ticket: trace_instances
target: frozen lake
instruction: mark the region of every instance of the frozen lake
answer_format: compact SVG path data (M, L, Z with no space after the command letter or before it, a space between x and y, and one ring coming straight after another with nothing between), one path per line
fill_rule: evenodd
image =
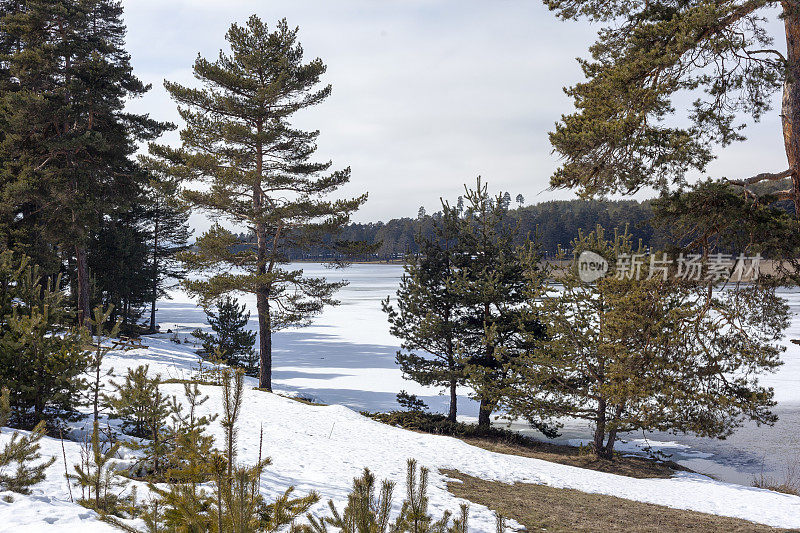
M357 410L391 410L397 407L395 396L401 389L418 395L435 411L446 412L447 398L434 389L404 380L394 361L399 342L389 334L387 322L379 301L395 294L403 269L397 265L354 265L344 270L332 270L318 264L302 264L295 267L304 269L308 276L325 276L332 280L346 279L351 283L337 294L342 305L325 310L309 327L278 332L274 335L273 372L275 389L297 392L329 404L342 404ZM783 292L791 307L793 319L786 341L785 364L776 374L765 376L761 381L775 388L780 420L775 427L745 427L728 440L704 439L672 434L625 435L631 448L646 442L654 448L659 448L686 466L726 481L750 484L754 475L764 473L782 477L788 464L800 459L798 430L800 423L800 346L789 343L787 339L800 339L800 292L787 290ZM162 329L187 333L197 327L207 327L203 311L181 291L173 291L171 300L159 302L158 320ZM567 421L559 441L572 441L589 438L591 430L586 423ZM462 394L459 398L459 414L468 420L477 416L477 404ZM252 313L251 328L257 329L254 297L239 297Z

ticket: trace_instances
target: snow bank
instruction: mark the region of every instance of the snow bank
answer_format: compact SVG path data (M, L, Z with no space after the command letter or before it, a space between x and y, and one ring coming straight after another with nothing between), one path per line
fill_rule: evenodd
M258 458L260 430L264 435L264 453L274 461L262 479L261 490L267 496L278 496L289 486L294 486L299 494L314 490L343 507L353 479L367 466L381 479L391 479L399 484L395 503L398 507L403 494L407 458L414 458L431 470L430 485L431 506L435 515L447 509L456 511L461 501L446 491L446 479L438 469L455 469L476 477L504 482L544 483L553 487L570 488L672 507L740 518L779 527L800 527L800 498L748 487L717 482L705 476L683 473L671 479L635 479L522 457L494 453L468 445L457 439L416 433L378 423L342 406L311 406L276 395L254 390L255 380L248 379L239 426L240 461L252 463ZM32 496L13 495L14 503L0 502L0 531L110 531L111 527L98 521L94 513L70 502L64 475L60 440L43 439L43 456L57 456L57 462L49 468L47 480L36 487ZM189 377L198 360L189 346L174 344L164 336L147 339L150 349L108 354L106 362L119 376L129 367L146 364L166 378ZM494 531L494 514L484 507L472 504L470 516L472 531ZM203 392L211 397L204 407L208 412L218 412L221 404L221 387L203 386ZM80 445L66 441L67 462L71 465L79 460ZM165 392L182 396L181 385L165 385ZM222 429L217 422L211 428L218 440L222 435ZM314 514L325 514L325 501L314 508ZM6 429L0 438L0 444L11 437Z

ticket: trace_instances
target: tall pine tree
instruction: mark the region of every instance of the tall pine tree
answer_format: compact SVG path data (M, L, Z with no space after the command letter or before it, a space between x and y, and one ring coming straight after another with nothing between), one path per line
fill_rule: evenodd
M463 307L455 295L452 284L456 276L454 254L457 248L458 215L445 204L444 216L436 220L435 234L433 238L418 237L419 253L406 256L405 271L398 288L396 309L387 298L383 303L383 310L387 313L392 335L402 339L401 349L397 354L397 361L405 376L424 385L447 387L450 398L448 418L455 422L457 414L457 386L464 382L464 366L458 356L459 324Z
M143 95L149 88L132 74L129 55L124 49L125 30L120 2L113 0L30 0L4 3L0 42L0 61L7 70L0 102L0 159L2 163L3 207L18 235L42 235L58 248L57 253L70 259L75 268L73 288L80 322L89 317L90 297L87 246L103 215L137 197L146 179L132 158L139 141L154 140L168 125L124 111L126 100Z
M256 295L260 338L260 387L271 391L272 331L306 322L326 304L334 304L333 294L342 284L303 276L302 270L286 268L286 248L300 249L323 242L324 233L334 233L348 222L351 214L366 200L366 194L355 199L331 200L330 195L350 180L350 169L328 173L331 162L313 162L318 132L305 132L291 126L289 120L295 112L320 103L331 93L331 86L316 88L326 67L319 58L303 64L303 49L297 42L298 29L291 29L283 19L272 32L258 17L252 16L244 26L233 24L226 36L231 52L221 52L217 60L196 59L193 74L202 84L200 88L191 88L167 81L165 86L177 103L187 126L181 133L182 147L178 149L152 145L151 152L162 160L154 166L183 179L204 183L208 188L184 190L184 197L193 206L207 210L253 232L257 240L253 246L241 246L235 234L217 225L197 239L198 253L183 254L189 268L213 274L208 279L185 282L187 289L207 303L229 292L244 292Z
M501 196L494 198L489 195L487 186L478 178L475 190L466 189L464 214L459 220L457 252L454 256L456 276L451 285L454 296L465 309L458 323L461 357L466 367L466 377L480 403L479 425L487 428L490 424L490 416L500 402L509 372L511 362L525 353L532 346L531 341L544 335L544 326L529 308L531 304L530 295L542 291L545 276L538 266L538 253L533 241L521 248L514 243L516 227L507 215ZM549 434L549 429L543 425L539 428Z

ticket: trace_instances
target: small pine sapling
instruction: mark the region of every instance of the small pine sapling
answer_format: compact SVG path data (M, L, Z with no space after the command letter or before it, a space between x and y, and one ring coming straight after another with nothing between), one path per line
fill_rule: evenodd
M227 364L234 366L240 366L248 361L252 362L255 353L253 349L256 339L256 332L247 329L250 317L244 304L240 306L238 300L228 296L217 303L216 313L209 309L205 309L207 320L214 334L204 332L198 329L191 334L202 341L204 351L209 354L213 353L224 359Z
M112 442L102 442L100 429L98 423L94 423L90 440L84 444L81 454L81 463L74 466L75 473L68 476L76 481L81 490L82 497L78 502L86 507L94 510L102 515L120 515L132 508L134 502L131 493L126 497L122 496L128 483L126 479L118 475L111 461L116 458L122 444L120 441Z
M103 345L105 341L118 335L122 319L118 319L114 325L107 331L106 327L114 308L113 304L104 310L100 305L94 308L92 318L86 321L92 329L93 339L92 346L93 352L90 358L89 369L91 380L89 389L90 399L93 409L93 421L97 422L99 417L102 382L102 378L112 374L113 368L105 372L101 370L103 360L106 354L112 350L111 346Z
M396 396L398 404L406 411L411 412L423 412L428 410L428 407L426 403L413 394L408 394L405 390L401 390Z
M348 502L341 514L331 499L328 503L331 516L319 519L307 514L309 524L300 530L312 533L327 533L329 525L345 533L467 533L468 523L468 505L461 505L459 517L450 522L452 514L448 511L436 522L428 511L428 469L420 468L418 477L416 460L410 459L407 464L407 491L406 498L402 504L401 511L395 522L390 522L394 484L386 480L382 482L380 493L376 496L376 478L366 467L361 477L354 479L352 492L348 495Z
M168 451L165 437L167 420L171 412L169 399L160 390L161 380L159 375L150 378L147 365L142 365L134 369L129 369L122 385L111 381L116 394L105 398L105 402L112 409L113 415L123 421L123 429L129 431L132 436L147 439L147 443L141 444L127 443L128 446L145 450L145 462L140 469L154 476L162 475L166 466L162 458Z
M0 453L0 488L22 494L30 494L30 487L44 480L46 476L45 470L55 462L55 457L36 464L31 464L41 459L39 442L45 434L45 422L41 421L29 435L22 436L17 432L13 433L10 440ZM5 426L11 414L10 401L10 394L8 388L3 388L0 397L0 427ZM13 469L10 474L5 473L8 468Z

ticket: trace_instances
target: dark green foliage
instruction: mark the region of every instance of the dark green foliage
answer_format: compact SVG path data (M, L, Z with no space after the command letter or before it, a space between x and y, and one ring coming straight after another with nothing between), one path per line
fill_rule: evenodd
M156 302L158 298L168 297L168 291L176 282L185 278L185 270L176 256L187 249L191 232L189 228L189 208L179 201L177 184L163 176L158 179L153 179L148 189L149 259L151 289L150 294L150 333L156 332Z
M33 464L41 459L39 442L45 434L45 422L41 421L29 435L21 436L18 432L13 433L10 440L0 452L0 489L26 494L30 493L30 487L44 480L46 476L45 470L57 460L53 457L45 461ZM4 427L8 422L11 413L9 389L3 388L0 397L0 428Z
M336 508L333 501L329 501L330 516L320 520L308 515L310 525L301 527L299 530L314 533L327 533L329 525L344 533L466 533L468 529L468 508L465 504L461 506L459 517L451 522L451 513L447 512L436 522L428 511L427 482L429 471L424 467L418 470L416 460L410 459L407 466L406 497L402 504L400 513L394 522L390 522L394 482L382 481L380 492L376 495L376 479L369 469L365 468L361 478L354 478L352 491L348 496L348 502L341 514Z
M653 214L650 201L620 200L564 200L544 202L509 210L506 215L514 222L516 244L523 245L531 235L536 234L543 256L547 258L556 257L559 247L567 248L580 230L590 231L599 224L605 227L629 227L634 241L642 240L645 245L662 246L665 242L665 233L650 224ZM443 213L438 212L420 219L405 217L384 222L350 223L337 234L339 239L370 243L378 247L373 251L356 257L362 260L402 261L410 254L419 254L423 242L437 239L437 228L441 226ZM329 260L339 257L328 248L322 246L301 250L288 249L287 256L291 259L306 259ZM254 243L256 238L251 234L241 234L236 237L241 243ZM463 213L464 199L461 195L461 210L456 206L456 212ZM329 235L324 238L331 243L334 236Z
M286 250L323 244L322 235L335 233L349 221L350 216L366 199L366 194L353 199L330 200L329 196L350 180L350 169L330 172L331 163L313 161L318 133L293 128L290 121L296 112L322 102L330 95L331 86L317 87L326 68L319 58L304 64L302 48L297 41L298 32L281 19L272 31L255 15L244 25L233 24L226 36L231 52L222 52L214 62L198 56L193 72L204 88L196 90L170 81L165 84L188 126L182 133L182 147L150 146L155 159L150 162L153 169L187 181L183 196L190 205L209 210L247 228L255 237L254 246L239 246L237 237L217 224L196 240L197 252L182 254L188 268L213 274L208 279L185 281L186 289L208 303L230 292L247 292L256 295L260 338L260 387L271 391L272 332L292 325L303 324L327 305L336 303L331 296L342 284L329 282L324 278L306 278L301 270L287 268Z
M595 427L594 449L598 456L612 460L617 434L628 431L647 430L691 432L704 437L726 437L748 420L771 425L776 419L769 409L774 406L773 391L758 384L758 376L781 366L779 341L788 321L787 305L770 288L757 285L734 287L713 294L706 282L659 275L649 276L647 264L642 265L641 278L613 273L589 285L579 280L576 261L558 281L562 285L537 298L542 303L537 313L548 326L546 339L536 339L530 351L512 363L504 401L511 414L535 421L550 417L569 417L590 420ZM612 266L621 255L633 252L628 236L621 234L607 242L601 227L594 232L579 237L575 243L576 254L587 249L605 257Z
M518 247L514 241L515 229L502 206L501 197L493 198L489 196L487 187L478 178L476 190L466 190L466 206L463 216L457 218L458 225L455 252L453 256L455 274L447 286L460 308L456 326L458 333L457 351L465 367L466 379L480 403L479 425L487 428L490 424L490 416L497 406L503 393L510 364L530 348L532 340L544 335L544 326L535 314L530 312L531 296L541 292L546 274L538 267L539 255L534 243L530 242L524 247ZM550 428L539 426L547 434L554 434Z
M122 22L122 4L113 0L54 0L18 2L0 21L0 61L3 65L3 90L0 94L0 198L3 224L13 246L43 255L49 274L64 259L76 274L70 278L81 321L89 316L89 276L86 253L93 236L107 215L126 210L138 198L147 178L132 158L140 142L154 139L169 126L123 110L128 99L143 95L149 88L134 76L124 45L125 28Z
M241 366L251 361L254 353L253 347L256 339L256 332L248 330L250 315L244 304L239 305L238 300L227 295L217 303L216 313L210 309L205 310L207 321L215 334L206 333L198 329L192 333L193 336L202 340L204 351L209 354L214 354L220 357L228 364L232 366Z
M89 244L87 259L92 278L95 299L104 306L113 309L110 319L113 323L121 319L120 329L123 334L135 333L145 305L149 303L152 290L150 256L150 249L148 245L148 221L142 208L136 208L131 211L108 217L98 229Z
M464 303L458 299L453 287L456 264L458 229L457 213L446 207L444 216L436 220L433 238L418 237L420 253L407 256L404 271L397 294L396 309L388 298L381 305L387 315L392 335L402 340L396 359L405 377L421 384L447 388L450 396L449 416L454 422L457 414L457 402L456 387L464 382L464 366L458 357L459 325L464 309Z
M406 429L439 435L451 436L461 438L486 438L505 443L524 446L535 444L534 440L518 432L491 426L486 429L477 425L450 421L445 415L416 411L395 411L386 413L363 413L367 416L383 423L393 426L399 426Z
M4 314L0 319L0 385L10 390L13 423L30 429L40 421L73 417L86 383L83 376L90 363L89 355L83 348L87 339L83 332L67 325L72 321L72 315L67 311L64 292L58 289L58 281L40 276L38 266L32 266L27 258L16 259L10 251L0 254L0 305Z
M404 390L397 394L397 402L405 411L422 412L426 411L428 407L423 400L419 399L416 395L410 394L409 394Z

